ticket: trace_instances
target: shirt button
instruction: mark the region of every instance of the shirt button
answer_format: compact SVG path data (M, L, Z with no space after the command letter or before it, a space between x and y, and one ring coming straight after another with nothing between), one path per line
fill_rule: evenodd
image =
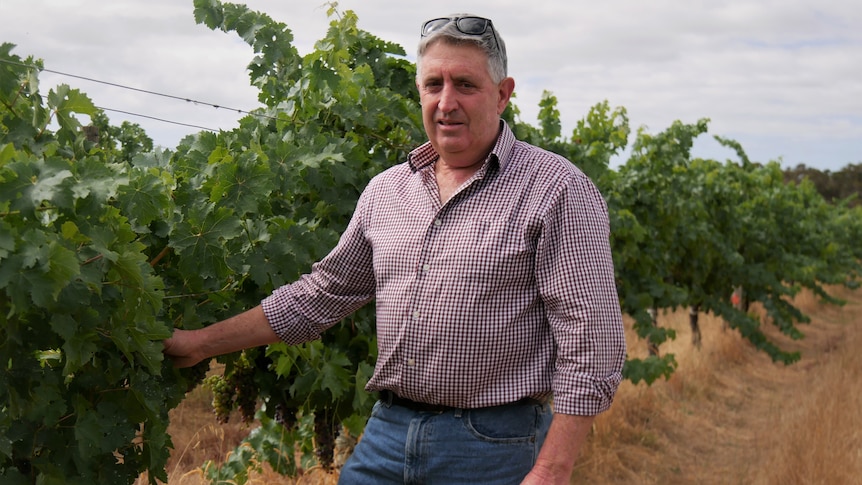
M418 320L420 316L420 312L417 310L412 313L412 316L414 320Z
M438 218L434 220L434 225L438 227L442 225L442 220Z
M415 360L416 359L411 358L409 360L408 358L407 365L410 367L414 367L416 363Z
M430 270L431 268L430 264L424 264L423 263L422 270L426 272Z

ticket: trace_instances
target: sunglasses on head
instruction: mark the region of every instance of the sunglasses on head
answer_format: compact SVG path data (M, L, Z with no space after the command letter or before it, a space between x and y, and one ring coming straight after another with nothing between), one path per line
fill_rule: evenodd
M465 17L447 17L428 20L422 25L421 36L425 37L430 35L452 22L454 22L458 31L464 34L478 36L484 35L489 28L494 38L498 50L500 45L493 27L491 20L485 18L472 16Z

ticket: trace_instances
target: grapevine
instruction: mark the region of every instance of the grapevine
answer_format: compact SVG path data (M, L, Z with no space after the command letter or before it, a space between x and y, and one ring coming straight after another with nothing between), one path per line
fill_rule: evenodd
M259 392L258 388L255 384L255 369L252 365L245 357L245 352L237 362L237 366L229 376L229 384L236 390L235 397L235 403L240 412L243 422L247 424L254 420Z
M189 136L173 150L152 150L152 141L135 126L114 127L83 93L64 84L42 94L37 80L41 61L14 56L11 44L0 45L0 104L0 366L0 483L130 483L146 470L151 483L168 480L164 468L171 448L167 414L201 381L212 390L215 419L224 423L233 410L260 424L231 466L266 461L284 474L298 473L293 450L330 467L337 436L359 436L375 399L363 390L373 371L376 353L374 308L363 308L325 332L320 340L292 347L280 343L225 356L179 371L163 359L161 342L176 328L197 329L256 305L272 290L299 277L335 245L370 177L405 159L407 152L424 140L412 65L401 48L359 29L353 12L341 13L312 53L299 55L286 25L241 6L210 0L195 0L195 19L210 28L236 33L255 51L248 72L265 108L242 119L237 130ZM609 169L610 159L626 150L630 133L626 111L603 102L594 106L569 136L562 133L554 95L544 93L538 128L523 122L515 105L502 114L519 138L564 154L593 178L607 199L620 304L655 355L626 362L625 376L636 383L670 376L677 365L671 354L661 354L661 344L675 335L650 316L675 307L714 313L776 361L789 364L799 358L766 337L761 320L745 310L749 302L761 304L769 322L793 338L801 338L806 317L789 298L805 288L833 303L827 285L856 285L860 272L862 225L860 209L826 203L808 182L785 184L778 163L754 164L735 141L716 138L736 153L736 159L722 162L691 157L692 140L707 133L708 120L673 124L661 133L636 132L630 158L617 170ZM93 143L83 135L78 117L87 117L105 136ZM734 289L744 294L744 304L732 304ZM225 372L204 379L212 364ZM221 481L232 469L213 469Z
M211 375L204 380L204 384L211 392L213 396L212 401L212 405L214 413L218 422L223 424L229 421L230 414L234 408L235 402L235 387L229 384L227 379L221 375Z
M235 409L239 410L242 421L247 424L252 422L255 418L260 390L255 383L255 371L254 363L249 361L244 351L237 360L232 363L232 370L221 374L214 374L205 378L203 383L213 394L212 403L214 413L218 422L223 424L229 422L230 415Z
M336 434L334 429L335 425L329 418L325 409L315 413L314 418L314 431L316 439L316 446L315 453L319 462L323 468L329 470L332 465L335 448L335 444Z

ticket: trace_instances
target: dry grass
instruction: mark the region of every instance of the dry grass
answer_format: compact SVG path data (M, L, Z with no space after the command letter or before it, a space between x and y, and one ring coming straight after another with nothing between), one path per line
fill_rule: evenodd
M698 351L691 346L686 312L662 316L660 324L677 329L678 339L661 349L676 354L680 367L670 380L658 382L649 387L624 383L611 410L600 417L573 478L573 483L615 484L854 484L862 474L862 355L856 351L862 344L862 291L835 290L849 302L842 308L822 305L809 295L802 295L795 301L812 319L812 324L801 327L807 338L792 342L769 326L763 329L789 349L802 350L802 361L790 366L776 364L733 331L724 331L721 320L702 315L703 347ZM631 338L633 354L643 352L636 338Z
M802 295L795 301L812 319L812 324L801 327L807 338L792 342L767 325L763 328L785 348L802 350L802 361L790 366L776 364L712 316L701 315L703 346L698 350L691 345L687 311L660 316L660 324L677 330L677 340L662 347L662 352L674 352L680 367L670 380L648 386L623 382L612 409L598 418L571 483L608 484L857 484L862 473L862 353L856 351L862 346L862 291L834 290L849 302L845 307L822 305L809 295ZM236 418L227 426L216 425L209 409L209 394L199 389L172 413L171 434L176 450L168 470L170 484L197 485L207 484L197 467L207 459L223 459L249 431ZM252 476L251 484L335 484L336 476L312 469L295 481L266 472ZM631 356L644 356L646 346L632 334L628 336Z
M238 411L232 414L227 424L219 424L215 419L211 406L212 394L208 389L200 386L187 396L180 406L170 412L169 432L175 448L166 467L169 485L209 485L201 468L208 459L218 464L225 461L256 424L243 424ZM337 483L337 476L319 469L305 470L301 476L295 479L279 475L264 465L261 472L250 471L247 484L254 485L333 485ZM137 480L136 485L144 485L148 483L146 473ZM222 368L216 365L211 372L222 373Z
M763 436L763 448L771 451L763 455L763 465L754 476L758 483L819 483L842 484L859 483L862 472L862 352L862 332L858 325L862 322L859 295L855 295L855 313L832 310L821 312L812 352L816 356L799 367L794 383L795 394L788 395L785 404L778 411L771 422L771 431Z

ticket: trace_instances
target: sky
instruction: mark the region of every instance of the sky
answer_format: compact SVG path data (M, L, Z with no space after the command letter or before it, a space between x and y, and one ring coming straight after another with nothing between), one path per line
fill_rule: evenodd
M524 121L535 125L541 93L549 90L558 100L564 133L569 133L594 105L604 101L627 110L632 131L630 145L638 128L656 134L678 120L689 124L708 117L709 133L698 138L692 155L723 161L737 156L711 139L715 135L739 141L753 162L779 161L784 168L802 164L822 170L837 171L851 163L862 163L862 3L857 0L736 0L716 1L627 0L585 1L441 0L415 3L398 0L340 0L337 10L356 12L360 28L404 47L412 61L422 21L463 11L491 18L507 45L510 75L516 80L515 100ZM242 112L260 107L246 69L254 51L234 33L217 32L194 22L193 0L2 0L0 41L16 44L13 54L44 60L44 68L64 74L44 72L39 75L42 93L62 83L83 91L118 125L125 120L141 125L158 146L174 149L182 138L203 128L229 130L237 127ZM305 55L328 29L327 4L320 0L251 0L241 3L286 24L294 33L294 46ZM110 83L178 97L159 96L105 84ZM175 122L159 121L119 111ZM612 163L624 163L627 153Z

